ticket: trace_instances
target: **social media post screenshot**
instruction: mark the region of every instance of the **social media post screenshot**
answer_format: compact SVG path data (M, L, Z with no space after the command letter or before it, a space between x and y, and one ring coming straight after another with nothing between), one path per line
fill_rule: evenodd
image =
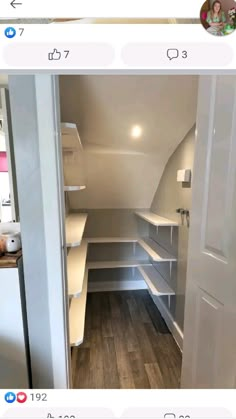
M0 57L2 70L51 70L104 69L110 70L121 69L141 69L160 70L187 69L198 70L223 69L228 70L236 68L235 53L236 5L235 0L209 1L196 1L194 8L188 0L188 7L183 0L175 4L169 4L169 9L163 4L158 4L158 8L151 8L151 3L147 2L146 13L141 14L141 8L142 2L138 2L134 11L131 7L132 0L124 11L121 4L112 10L101 2L100 13L95 8L89 9L89 1L85 6L73 11L69 0L66 14L62 18L63 3L55 12L59 16L52 18L50 6L47 11L47 18L37 14L37 3L33 12L30 6L25 3L5 2L11 9L7 10L2 6L0 21L1 34ZM27 18L26 9L30 13Z
M236 206L236 2L230 0L195 2L191 10L180 11L183 1L167 14L163 4L152 16L138 12L118 13L85 11L72 13L70 2L64 16L59 11L53 15L49 5L47 17L39 14L38 3L30 14L25 13L27 1L6 3L13 11L1 14L0 27L0 349L0 416L8 418L103 418L158 419L235 418L236 360L236 224L235 220Z

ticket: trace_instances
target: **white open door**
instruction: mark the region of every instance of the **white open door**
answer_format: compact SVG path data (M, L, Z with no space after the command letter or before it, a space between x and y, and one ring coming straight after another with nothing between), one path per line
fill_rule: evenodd
M236 388L236 382L236 76L204 77L200 78L197 121L197 136L193 188L193 202L191 218L185 316L182 379L182 388Z
M2 116L2 130L4 134L5 139L7 159L8 165L9 185L11 201L11 207L12 221L19 221L19 212L18 207L17 188L15 167L15 161L13 145L12 129L10 108L9 93L6 88L0 88L1 118Z

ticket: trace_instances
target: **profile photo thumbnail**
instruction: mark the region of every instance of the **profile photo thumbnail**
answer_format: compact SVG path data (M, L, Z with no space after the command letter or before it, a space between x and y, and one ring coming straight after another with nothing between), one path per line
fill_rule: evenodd
M204 3L201 9L200 14L201 23L207 32L215 36L223 36L228 35L234 32L236 28L236 0L208 0L204 2Z

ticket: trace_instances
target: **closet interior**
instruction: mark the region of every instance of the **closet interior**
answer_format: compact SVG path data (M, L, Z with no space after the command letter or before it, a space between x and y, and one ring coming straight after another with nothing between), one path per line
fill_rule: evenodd
M171 158L178 169L191 169L180 155L175 162L173 156L188 136L194 137L193 130L196 114L197 78L190 76L60 76L61 114L63 122L61 126L65 203L65 224L67 255L67 284L69 304L69 331L71 348L85 344L86 304L89 293L94 293L94 299L101 292L129 292L137 290L147 290L181 349L181 340L177 338L173 328L176 310L184 311L184 292L186 278L182 277L179 285L179 269L182 275L186 275L183 259L186 257L180 247L179 239L187 241L188 230L185 222L177 210L181 211L177 188L183 188L183 193L191 194L191 187L185 182L177 183L177 173L172 167L171 182L176 185L175 190L171 191L171 185L165 185L163 178L168 162ZM172 194L172 207L164 209L159 201L163 199L166 203ZM159 184L162 188L162 196L158 196ZM179 268L179 252L181 259ZM183 317L182 313L179 328Z

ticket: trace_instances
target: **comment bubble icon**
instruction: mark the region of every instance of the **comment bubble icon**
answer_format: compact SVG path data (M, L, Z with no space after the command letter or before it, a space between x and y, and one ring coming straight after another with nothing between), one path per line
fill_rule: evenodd
M175 59L177 59L179 56L179 50L175 48L170 48L172 49L168 49L167 52L167 56L170 60Z

